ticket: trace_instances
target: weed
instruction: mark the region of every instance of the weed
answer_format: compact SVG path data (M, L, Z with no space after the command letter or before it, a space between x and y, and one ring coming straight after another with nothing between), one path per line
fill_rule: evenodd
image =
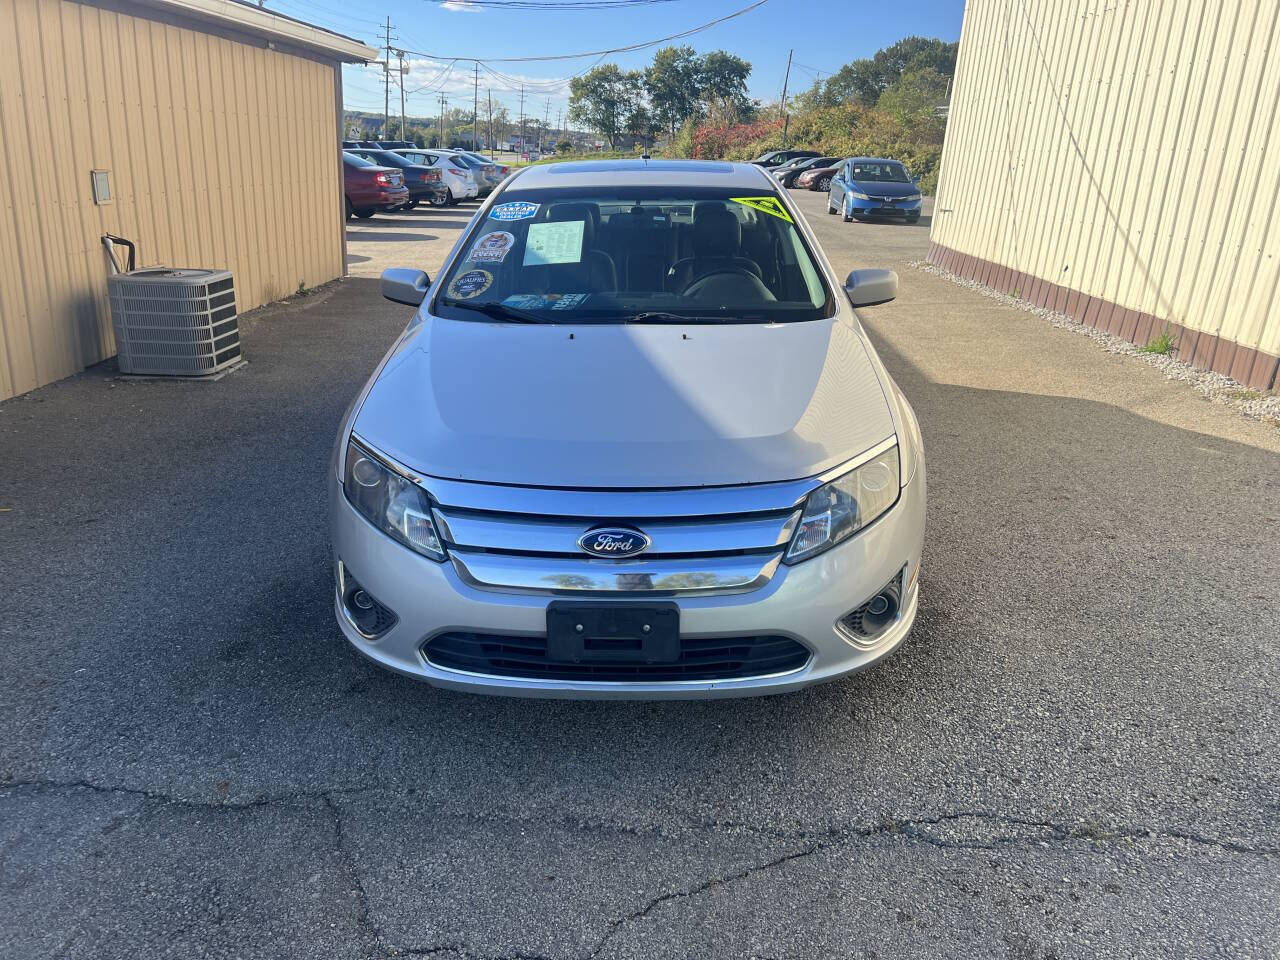
M1153 339L1145 346L1139 348L1139 352L1164 355L1171 355L1176 345L1176 337L1169 330L1165 330Z
M308 290L304 279L300 279L298 286L294 296L302 296L306 294Z
M1224 391L1223 396L1234 400L1247 401L1260 399L1264 396L1260 391L1248 389Z

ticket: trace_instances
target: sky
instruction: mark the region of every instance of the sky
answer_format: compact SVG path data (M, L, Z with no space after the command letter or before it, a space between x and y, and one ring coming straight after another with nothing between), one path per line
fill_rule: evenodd
M519 110L519 81L526 81L525 114L549 116L552 124L568 104L568 77L595 65L597 57L539 63L500 62L500 58L587 52L644 42L693 28L743 8L755 0L672 0L618 10L499 9L470 7L465 0L265 0L267 8L379 46L386 16L391 20L392 46L405 49L410 71L405 79L406 111L411 116L437 116L442 92L450 106L471 110L476 65L469 58L480 58L479 96L482 103L491 90L495 107L504 103L514 116ZM870 3L823 4L793 0L766 0L761 7L675 43L691 45L699 53L722 48L749 60L753 68L748 84L751 97L766 101L779 98L790 48L794 50L789 88L793 92L810 87L817 76L825 77L849 61L868 56L906 36L918 35L958 41L965 0L888 0ZM346 108L381 112L383 105L383 78L380 66L344 66L343 87ZM626 69L644 69L659 46L602 58ZM392 114L399 114L399 92L392 85Z

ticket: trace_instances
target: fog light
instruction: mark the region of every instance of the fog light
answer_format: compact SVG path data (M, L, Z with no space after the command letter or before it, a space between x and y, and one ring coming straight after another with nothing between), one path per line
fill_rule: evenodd
M343 563L339 562L338 569L338 583L343 611L348 621L361 636L368 640L375 640L386 634L398 621L397 616L362 587Z
M868 601L846 615L839 621L839 625L847 636L855 643L864 643L875 638L889 626L896 621L901 607L901 572L893 580Z

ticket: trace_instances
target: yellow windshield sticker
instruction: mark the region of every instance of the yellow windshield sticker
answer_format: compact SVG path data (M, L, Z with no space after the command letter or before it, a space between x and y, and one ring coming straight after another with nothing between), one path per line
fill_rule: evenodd
M729 198L733 201L782 219L790 223L794 222L777 198L773 196L760 196L758 197L749 197Z

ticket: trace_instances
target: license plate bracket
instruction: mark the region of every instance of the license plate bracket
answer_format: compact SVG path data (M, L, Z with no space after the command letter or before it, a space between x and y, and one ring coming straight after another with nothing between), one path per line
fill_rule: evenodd
M547 607L547 658L559 662L603 663L616 662L643 663L671 663L679 659L679 608L674 602L644 604L573 601L553 601Z

